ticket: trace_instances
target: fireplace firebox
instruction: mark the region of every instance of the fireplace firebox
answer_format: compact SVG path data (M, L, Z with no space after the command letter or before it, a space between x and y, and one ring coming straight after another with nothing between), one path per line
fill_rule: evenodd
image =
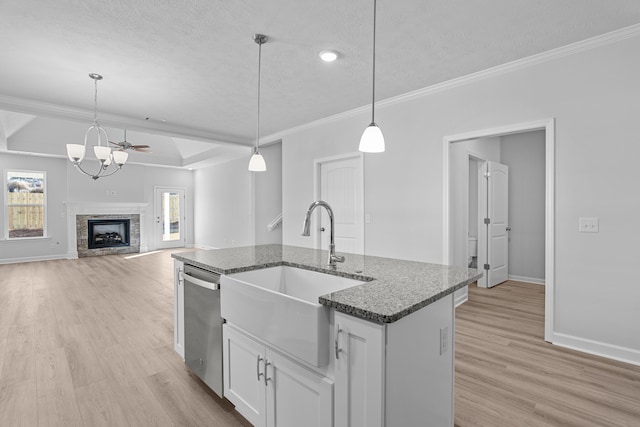
M88 219L88 249L96 249L112 247L130 246L130 219Z

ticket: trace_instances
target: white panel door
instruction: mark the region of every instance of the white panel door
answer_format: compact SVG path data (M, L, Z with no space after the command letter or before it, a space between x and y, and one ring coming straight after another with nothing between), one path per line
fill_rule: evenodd
M492 287L509 279L508 278L508 166L489 161L487 164L488 169L487 184L487 218L489 218L489 223L487 226L487 260L489 267L486 272L487 280L487 287Z
M165 188L156 187L155 191L155 206L154 210L155 214L155 224L156 248L160 249L165 248L184 247L186 242L185 235L185 189Z
M320 199L326 201L331 206L334 213L336 251L351 253L364 253L364 223L362 159L360 156L321 163L320 168ZM321 236L319 249L328 249L330 232L329 219L325 209L318 209L321 213L320 226Z

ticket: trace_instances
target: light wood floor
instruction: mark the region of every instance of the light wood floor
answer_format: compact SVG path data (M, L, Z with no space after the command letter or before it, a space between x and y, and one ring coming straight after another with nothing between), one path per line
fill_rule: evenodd
M0 426L172 426L248 426L247 422L225 401L219 399L188 371L178 355L172 350L173 308L172 260L168 251L130 259L114 256L6 265L0 265ZM541 286L513 282L488 290L472 288L470 300L456 311L456 426L640 426L640 368L551 346L542 341L543 290Z
M640 367L614 361L558 347L544 342L544 286L510 281L490 289L470 286L469 301L456 309L456 412L455 422L457 427L476 426L496 427L501 426L640 426Z
M0 265L0 426L172 426L249 426L228 402L219 400L203 383L189 373L181 359L173 350L173 295L172 262L169 251L130 259L120 256L111 256L5 265Z

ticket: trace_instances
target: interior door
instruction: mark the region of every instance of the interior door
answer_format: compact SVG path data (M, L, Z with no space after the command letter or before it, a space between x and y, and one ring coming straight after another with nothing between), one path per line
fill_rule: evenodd
M185 190L176 188L163 188L157 187L155 190L155 226L156 246L158 249L178 247L184 247L186 241L185 234Z
M488 161L484 178L486 185L486 215L482 219L485 230L486 255L484 264L486 287L492 287L508 280L508 176L508 166L494 162Z
M362 157L358 156L325 162L320 164L320 199L326 201L331 206L334 213L336 251L351 253L364 253L364 222ZM328 215L324 209L317 209L320 213L319 225L321 238L317 240L320 249L328 249L330 237L330 224Z

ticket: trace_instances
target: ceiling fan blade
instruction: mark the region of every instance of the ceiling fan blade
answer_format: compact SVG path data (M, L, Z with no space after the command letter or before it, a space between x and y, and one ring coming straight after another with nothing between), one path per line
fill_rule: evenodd
M144 148L132 148L133 151L135 151L143 153L152 153L152 151L148 149Z
M121 143L113 142L114 141L109 141L109 143L117 146L121 146Z
M148 145L132 145L132 148L136 149L141 148L150 148L150 146Z

